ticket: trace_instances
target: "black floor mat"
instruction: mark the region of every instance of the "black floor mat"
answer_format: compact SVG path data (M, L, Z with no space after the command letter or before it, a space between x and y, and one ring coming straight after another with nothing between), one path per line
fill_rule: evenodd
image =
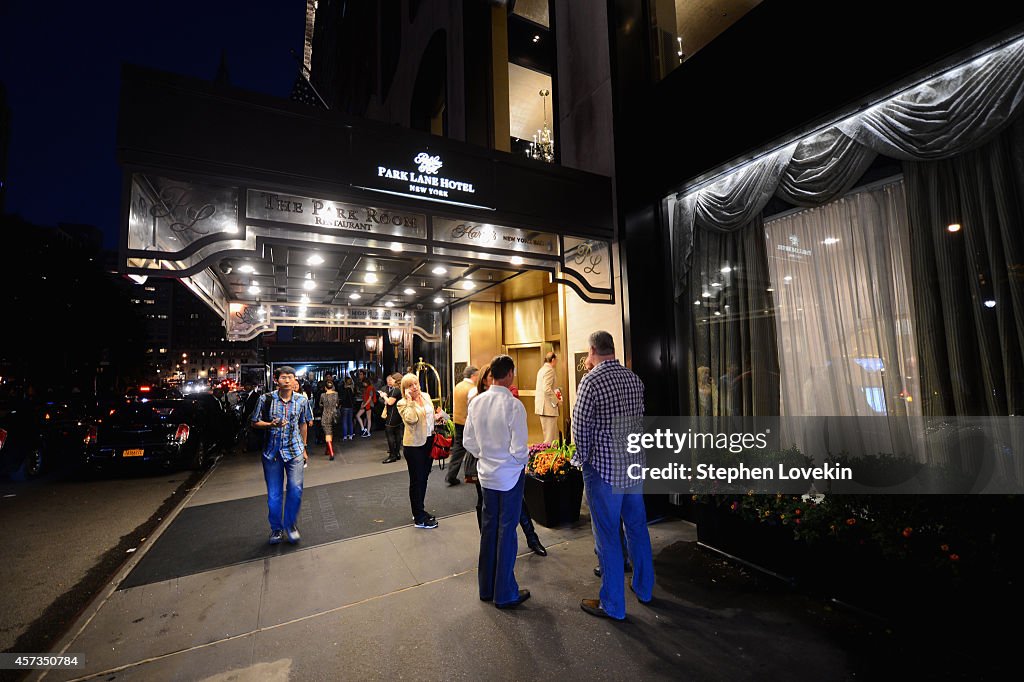
M302 539L298 545L267 545L268 529L266 495L187 508L183 510L121 584L118 589L140 586L230 565L277 555L317 545L407 525L412 523L408 492L408 472L402 471L332 484L309 487L304 490L299 523ZM428 481L426 509L438 517L474 510L476 500L475 486L464 484L449 488L444 481L444 475L435 468Z

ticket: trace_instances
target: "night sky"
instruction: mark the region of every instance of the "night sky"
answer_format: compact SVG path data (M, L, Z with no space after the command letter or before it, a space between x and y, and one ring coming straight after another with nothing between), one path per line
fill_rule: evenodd
M305 0L152 0L48 3L37 0L1 0L0 5L0 82L4 82L12 118L6 210L34 223L51 226L61 222L94 224L104 232L106 246L115 247L117 242L122 172L114 159L121 64L125 62L212 80L224 50L232 86L287 98L299 68L289 49L301 55L304 34Z

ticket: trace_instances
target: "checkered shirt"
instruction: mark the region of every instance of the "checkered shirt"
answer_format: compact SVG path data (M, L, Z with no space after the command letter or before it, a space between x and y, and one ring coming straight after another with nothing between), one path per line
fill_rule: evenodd
M627 475L628 466L635 463L643 466L646 462L645 453L629 454L626 449L626 434L641 427L644 408L644 385L638 376L615 360L607 360L600 363L581 379L572 416L573 440L577 447L572 463L578 466L590 464L607 484L618 489L632 488L638 483Z
M299 426L313 422L313 416L308 400L304 395L293 392L289 401L282 401L277 390L261 395L256 409L253 414L252 423L260 421L264 408L264 402L270 399L269 421L279 418L286 422L283 427L268 429L263 455L266 459L273 460L276 454L280 454L282 461L288 461L296 457L302 457L305 448Z

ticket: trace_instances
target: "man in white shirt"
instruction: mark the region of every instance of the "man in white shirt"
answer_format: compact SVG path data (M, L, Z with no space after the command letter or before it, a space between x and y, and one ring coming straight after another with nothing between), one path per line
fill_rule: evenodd
M492 386L470 402L463 437L464 447L478 458L477 473L483 494L482 518L478 576L480 600L494 602L499 609L515 608L531 596L529 590L519 590L513 571L518 548L517 528L521 514L525 481L524 469L528 459L528 434L526 408L508 389L514 383L515 369L512 358L501 354L491 361Z

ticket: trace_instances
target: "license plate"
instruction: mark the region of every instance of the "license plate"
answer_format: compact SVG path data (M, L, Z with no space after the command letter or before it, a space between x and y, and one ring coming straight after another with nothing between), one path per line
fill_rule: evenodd
M144 449L125 449L122 454L123 457L140 457L144 456Z

